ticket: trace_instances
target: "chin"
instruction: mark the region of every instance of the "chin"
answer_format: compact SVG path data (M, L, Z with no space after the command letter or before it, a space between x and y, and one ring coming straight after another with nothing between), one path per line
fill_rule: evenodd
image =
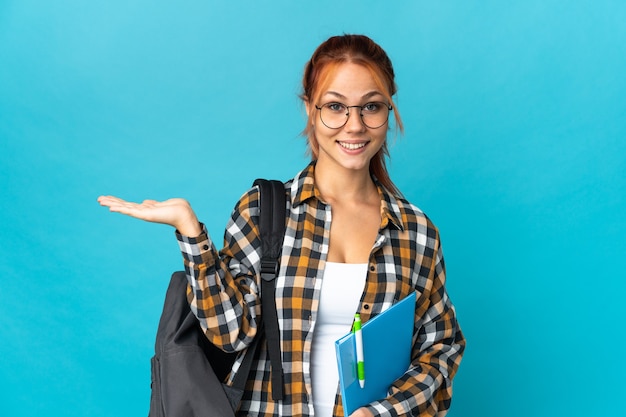
M369 160L365 162L345 162L341 164L342 167L347 170L354 171L358 171L369 170L369 166L370 166Z

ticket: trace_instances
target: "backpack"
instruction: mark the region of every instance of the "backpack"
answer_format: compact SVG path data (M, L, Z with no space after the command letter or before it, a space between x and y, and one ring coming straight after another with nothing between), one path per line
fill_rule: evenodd
M271 365L271 377L273 400L283 399L283 376L280 347L280 339L275 300L275 279L279 269L279 258L285 233L286 205L284 184L279 181L258 179L253 183L260 188L260 214L259 225L262 248L261 268L262 320L256 337L248 348L231 386L224 384L238 353L227 353L210 343L204 334L196 317L191 311L186 297L187 281L185 271L173 272L166 294L164 305L157 332L154 355L151 359L151 393L149 417L234 417L242 397L255 353L259 343L266 343Z

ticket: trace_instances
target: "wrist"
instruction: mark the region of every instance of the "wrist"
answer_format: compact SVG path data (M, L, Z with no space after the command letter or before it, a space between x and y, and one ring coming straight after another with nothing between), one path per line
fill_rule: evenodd
M202 229L198 220L194 212L193 212L189 206L188 214L187 212L185 216L184 215L178 223L173 225L180 234L185 236L192 237L197 237L202 233Z
M176 227L177 230L181 235L191 237L195 237L199 236L202 232L202 230L198 221L196 221L195 224L187 224Z

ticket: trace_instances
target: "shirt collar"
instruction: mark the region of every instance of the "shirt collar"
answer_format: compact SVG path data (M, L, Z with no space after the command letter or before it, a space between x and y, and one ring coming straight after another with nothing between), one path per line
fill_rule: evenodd
M316 198L321 201L321 197L318 190L316 188L314 182L314 173L315 161L312 161L308 166L294 177L291 189L292 206L296 207L312 198Z
M296 207L314 198L321 202L321 196L315 185L314 177L315 161L312 161L309 165L294 177L291 188L292 207ZM403 232L404 227L398 198L393 195L380 183L376 177L372 177L377 187L379 195L381 199L381 230L392 225Z
M398 198L391 194L374 176L374 180L378 188L379 195L381 196L381 229L387 228L390 224L394 226L400 231L404 231L403 217Z

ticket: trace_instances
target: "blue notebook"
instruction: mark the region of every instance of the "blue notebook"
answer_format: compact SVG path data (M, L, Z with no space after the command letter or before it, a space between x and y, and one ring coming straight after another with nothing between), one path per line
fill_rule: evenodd
M367 322L362 327L365 376L365 386L361 388L357 377L356 352L355 334L349 333L335 342L344 415L347 417L358 408L368 404L373 401L386 398L390 385L407 371L410 364L416 296L414 292Z

